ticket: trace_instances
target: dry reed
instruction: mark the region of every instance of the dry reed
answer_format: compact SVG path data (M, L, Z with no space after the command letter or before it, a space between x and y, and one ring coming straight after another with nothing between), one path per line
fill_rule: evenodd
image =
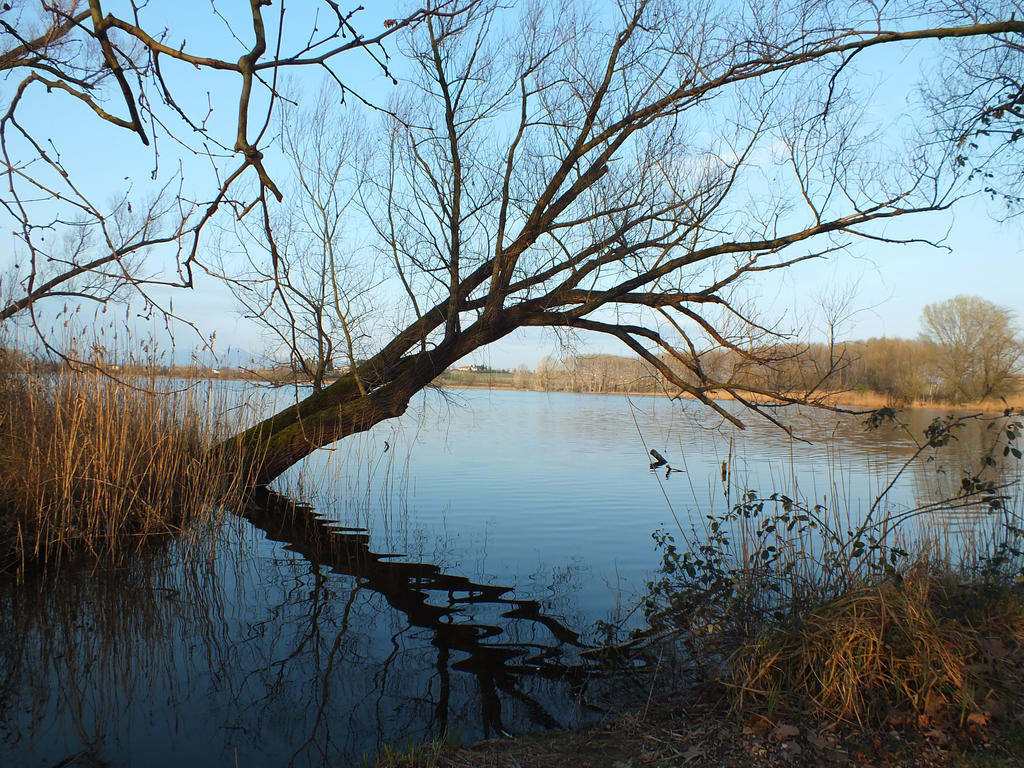
M0 569L20 571L32 565L55 564L77 555L116 559L154 537L182 531L198 520L206 519L222 504L245 489L247 476L238 457L210 449L224 438L229 427L216 415L224 411L223 392L201 384L182 386L171 392L167 380L138 378L126 383L88 369L47 374L13 370L9 365L0 375L0 547Z

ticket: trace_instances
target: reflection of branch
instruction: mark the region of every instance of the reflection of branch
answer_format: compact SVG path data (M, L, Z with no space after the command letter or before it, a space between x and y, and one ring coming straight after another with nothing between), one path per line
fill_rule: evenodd
M583 648L579 635L553 617L543 614L539 602L508 597L512 587L478 584L462 576L444 573L438 565L396 560L397 555L376 553L369 549L370 538L364 529L341 528L316 516L312 509L266 489L259 489L243 515L271 540L285 543L287 549L306 558L311 563L358 579L359 587L376 591L407 618L409 625L429 629L433 634L432 644L444 655L457 650L459 659L451 668L474 674L480 686L487 728L501 729L498 689L525 701L531 717L540 724L550 725L555 719L514 685L517 677L526 675L580 682L590 667L584 664L571 665L560 660L569 648ZM505 632L503 626L456 620L466 606L488 604L503 607L502 618L532 622L548 629L555 642L487 642ZM446 596L447 605L441 606L428 602L432 595Z
M986 505L989 510L1004 509L1004 502L1008 497L1002 494L1016 485L1015 481L980 480L986 470L997 465L995 457L1001 441L1005 440L1004 456L1012 452L1019 458L1015 444L1018 433L1018 427L1007 423L1009 419L1019 417L1021 413L1008 408L1001 416L987 417L981 413L936 418L924 432L924 441L917 440L906 425L895 419L891 411L889 413L895 423L915 441L916 448L900 467L883 490L875 498L864 520L856 530L856 540L881 524L880 541L885 541L890 534L908 520L944 509L949 510L968 509ZM1000 427L991 432L992 439L986 450L980 451L982 468L975 473L965 471L960 490L952 496L922 504L897 514L890 514L876 524L873 516L904 472L917 462L927 449L938 450L957 438L957 432L970 422L988 422L989 431L995 425ZM870 428L877 427L887 409L882 409L864 423Z

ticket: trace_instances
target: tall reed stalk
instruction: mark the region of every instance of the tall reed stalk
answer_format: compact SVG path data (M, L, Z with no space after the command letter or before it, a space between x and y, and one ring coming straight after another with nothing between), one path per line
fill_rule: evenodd
M230 427L219 415L226 411L225 393L204 383L172 382L154 377L119 380L93 370L62 370L53 374L19 370L9 363L0 369L0 570L19 571L34 565L53 565L75 555L117 559L154 537L179 532L208 517L247 488L247 473L239 457L210 449L228 436Z

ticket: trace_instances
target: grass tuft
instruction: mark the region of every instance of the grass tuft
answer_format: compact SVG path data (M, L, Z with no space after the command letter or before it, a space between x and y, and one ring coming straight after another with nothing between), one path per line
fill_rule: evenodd
M735 651L725 683L735 690L734 704L745 709L770 710L784 701L787 708L807 710L822 719L872 725L910 718L923 726L938 721L963 726L971 715L990 715L1024 691L1024 601L1017 588L974 587L961 584L949 575L922 571L900 580L860 588L808 611L799 624L773 629Z
M443 755L457 745L459 741L458 734L445 733L437 736L428 741L421 743L416 743L411 740L408 746L404 748L385 746L372 762L368 758L364 760L364 765L376 768L437 768Z

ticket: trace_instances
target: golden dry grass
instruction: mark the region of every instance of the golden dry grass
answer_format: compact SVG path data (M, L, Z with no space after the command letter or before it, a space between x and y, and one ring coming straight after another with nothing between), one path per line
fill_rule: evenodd
M446 740L441 737L422 744L412 744L406 748L395 748L386 746L372 763L368 757L363 763L368 767L372 765L376 768L436 768L448 747Z
M0 570L21 570L33 564L54 564L74 555L113 559L155 536L177 532L213 512L217 505L244 488L246 475L236 458L210 449L224 437L225 427L215 415L223 410L209 385L186 386L173 393L167 381L133 379L130 384L88 371L70 371L46 375L5 370L0 377Z
M808 612L797 627L776 629L734 652L728 683L735 691L735 706L746 709L801 709L827 720L876 725L894 717L940 718L962 725L968 716L995 708L1004 693L1017 697L1024 688L1024 603L1013 588L966 587L949 578L920 571L901 581L862 587Z
M1024 408L1024 392L1019 392L1004 399L994 398L978 401L961 403L954 405L946 401L923 399L917 399L912 402L897 402L892 396L872 391L827 392L824 398L826 403L856 410L876 410L884 407L919 408L938 410L948 410L952 408L968 411L979 411L985 413L1001 413L1008 408Z

